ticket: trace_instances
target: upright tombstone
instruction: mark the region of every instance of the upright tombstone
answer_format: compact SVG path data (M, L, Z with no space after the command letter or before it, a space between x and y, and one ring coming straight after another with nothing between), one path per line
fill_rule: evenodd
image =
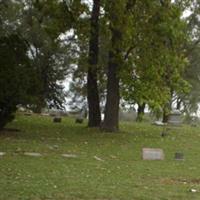
M76 117L75 122L76 123L82 124L84 122L84 118L88 117L87 116L87 108L84 106L81 110L78 116Z
M176 152L175 155L175 160L184 160L184 154L180 152Z
M119 112L119 120L122 121L135 121L137 117L137 113L133 110L127 111L128 112L121 110Z
M164 153L162 149L156 148L143 148L142 151L142 156L143 160L164 160Z
M168 124L178 126L180 126L182 122L181 116L181 112L178 110L174 110L174 111L170 113L168 121Z
M62 119L60 116L57 116L53 118L53 122L56 123L61 123Z
M31 116L33 114L29 112L27 112L23 114L26 116Z
M75 120L75 124L76 123L82 124L84 120L83 118L79 117L78 116Z

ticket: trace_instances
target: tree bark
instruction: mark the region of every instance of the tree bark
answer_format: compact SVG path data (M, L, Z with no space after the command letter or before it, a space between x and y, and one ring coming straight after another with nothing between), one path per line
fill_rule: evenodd
M112 40L111 49L109 52L108 72L107 75L108 79L107 86L107 97L105 109L105 116L103 126L103 130L109 132L114 132L118 131L119 127L119 101L120 97L119 88L119 76L118 72L119 72L120 63L117 58L121 57L120 56L120 50L116 47L117 41L121 39L121 35L120 31L112 30Z
M144 103L142 104L138 104L137 114L137 118L136 121L141 122L143 120L144 114L145 105L147 104Z
M167 123L169 118L169 114L167 114L164 110L163 113L163 118L162 122L165 123Z
M88 67L87 80L87 94L89 113L89 117L88 126L91 127L99 127L101 122L101 114L100 109L99 96L97 80L97 66L98 62L99 46L99 25L100 5L100 0L94 0L93 3L93 7L91 19L91 28L90 32L89 49Z
M168 104L167 102L163 109L163 118L162 122L165 123L167 123L169 119L169 117L171 110L171 103L169 100Z
M123 66L124 62L124 58L123 54L124 50L123 47L124 31L127 29L126 25L127 24L122 21L125 20L125 16L130 14L132 8L134 7L136 0L128 0L126 3L125 9L123 10L119 10L119 8L118 1L111 1L109 13L110 15L110 20L111 42L111 47L109 53L108 68L107 79L108 77L107 86L107 96L105 110L105 116L102 128L104 131L111 132L117 132L119 128L119 105L120 97L119 84L120 80L119 75L120 68ZM124 27L121 25L125 25Z

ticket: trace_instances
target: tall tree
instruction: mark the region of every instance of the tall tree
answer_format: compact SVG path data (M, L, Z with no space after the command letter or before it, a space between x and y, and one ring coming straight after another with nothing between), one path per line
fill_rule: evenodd
M178 92L182 90L184 92L187 84L183 79L183 73L186 62L186 58L184 55L184 44L186 40L186 26L185 22L181 17L182 13L179 6L169 1L162 2L156 1L149 2L147 1L138 1L135 7L134 17L135 23L135 36L133 39L134 48L131 53L132 63L124 71L122 79L122 93L124 99L130 102L140 104L147 103L150 108L156 110L161 110L161 108L165 107L165 113L169 114L169 102L174 91Z
M19 21L20 21L19 14L20 6L15 2L7 0L0 3L0 57L0 111L0 130L10 121L14 118L15 111L17 110L17 105L21 104L25 105L28 101L27 101L31 95L31 91L37 89L32 87L32 80L33 71L31 67L29 58L27 53L28 51L28 47L23 37L18 32Z
M46 3L46 1L25 1L26 9L24 9L24 15L21 28L22 33L26 39L26 40L29 45L31 57L32 64L35 70L36 74L35 78L38 89L35 94L35 98L33 99L32 108L37 112L41 112L41 109L45 107L51 107L62 108L63 102L65 101L64 88L61 83L65 78L69 68L71 56L69 50L70 42L66 41L64 42L60 39L60 35L70 30L75 24L77 19L82 12L81 7L80 1L72 1L68 4L67 2L63 1L53 1Z
M190 85L190 89L188 94L186 95L183 93L177 93L176 99L177 101L177 108L178 108L183 112L185 112L188 117L188 119L191 118L190 115L195 114L198 110L198 105L200 101L200 89L199 91L200 81L199 77L200 75L200 25L200 21L199 17L200 11L200 2L198 1L192 1L192 3L189 3L190 7L187 5L185 9L190 10L190 15L186 17L187 25L187 31L189 38L189 40L185 46L187 56L189 61L188 66L185 71L184 77L188 82Z
M23 39L23 38L15 34L3 37L0 37L0 62L1 66L0 71L0 130L10 121L14 118L14 114L17 109L17 105L22 104L20 105L24 105L29 101L27 101L31 95L32 83L32 69L30 65L29 59L27 55L27 48L26 44Z
M98 80L97 75L98 65L99 45L99 25L100 5L100 0L94 0L93 3L93 7L91 17L90 37L89 42L89 53L88 62L87 83L87 94L89 113L89 117L88 126L91 127L99 127L101 122L100 102L99 101L98 83L97 82Z
M124 1L119 0L117 1L107 1L107 9L110 27L111 39L108 62L107 83L107 97L105 109L105 118L103 124L103 130L111 132L117 131L119 127L119 114L120 86L119 88L120 80L120 68L122 68L124 64L124 54L126 50L126 43L125 41L129 38L126 38L128 31L129 22L132 10L134 6L136 1Z

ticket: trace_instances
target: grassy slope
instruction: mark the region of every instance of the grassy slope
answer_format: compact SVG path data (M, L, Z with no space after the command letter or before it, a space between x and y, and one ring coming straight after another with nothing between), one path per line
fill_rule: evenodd
M169 131L169 135L164 138L160 137L161 128L147 124L125 123L121 124L122 133L112 134L100 133L98 130L86 128L86 124L80 125L75 124L74 120L66 118L61 124L55 124L50 117L26 116L18 116L17 119L8 127L19 128L22 132L8 132L4 135L0 136L0 150L9 153L0 159L0 200L77 200L81 199L88 200L112 200L116 199L125 200L190 200L188 199L196 200L200 199L200 154L200 128L184 127L174 128ZM163 148L165 155L165 161L143 161L141 158L141 147L148 147ZM183 151L186 157L185 161L174 161L173 157L176 151ZM44 153L46 155L39 158L24 156L23 151ZM65 158L61 157L61 153L73 153L80 156L77 158ZM188 192L190 188L196 188L199 192L195 193ZM94 156L101 158L105 161L94 160Z

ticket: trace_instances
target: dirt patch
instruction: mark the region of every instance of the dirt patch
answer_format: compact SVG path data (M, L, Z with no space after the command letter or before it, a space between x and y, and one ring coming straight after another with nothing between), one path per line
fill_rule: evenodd
M182 184L186 185L187 184L191 184L200 185L200 179L183 179L185 178L181 179L177 179L171 178L172 179L168 178L165 178L160 180L161 184L170 185Z

